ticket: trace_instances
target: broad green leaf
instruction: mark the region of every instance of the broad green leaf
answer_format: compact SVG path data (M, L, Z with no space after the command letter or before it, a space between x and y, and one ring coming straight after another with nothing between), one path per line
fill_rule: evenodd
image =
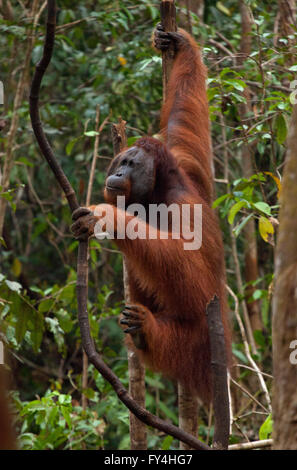
M38 307L38 311L41 313L48 313L51 309L54 303L54 300L52 299L46 299L41 301Z
M269 415L261 426L259 432L259 436L260 440L262 440L270 438L273 430L273 422L272 417L273 416Z
M207 91L208 101L211 101L214 97L219 95L219 88L217 87L210 87L212 88L208 88Z
M66 310L62 309L60 309L56 314L57 317L59 321L59 323L61 327L65 333L69 333L72 330L73 326L73 322L71 319L70 315Z
M238 212L244 207L246 207L247 204L246 201L240 201L236 203L235 203L231 208L228 215L228 221L230 225L232 225L235 217Z
M234 355L235 356L244 364L248 364L248 361L245 355L242 351L238 350L239 349L232 348L232 351Z
M173 437L169 435L163 440L163 441L162 445L161 450L169 450L172 442L173 441Z
M214 201L212 205L213 209L214 209L224 201L225 199L230 198L230 195L228 194L224 194Z
M283 114L278 114L275 121L276 135L277 142L282 145L285 141L287 137L287 132L288 132L286 119L285 118Z
M230 85L234 88L239 91L244 91L244 90L246 86L244 82L240 80L236 79L228 79L224 81L224 84Z
M253 203L252 204L253 207L257 210L261 212L265 213L265 214L270 216L271 214L271 210L270 206L267 203L260 201L259 202Z
M64 301L69 304L73 299L75 294L75 285L73 284L69 284L71 285L66 285L59 295L59 299Z
M247 223L253 216L252 212L251 214L250 214L246 217L244 217L240 223L235 227L234 226L233 232L236 238L238 236L243 228Z

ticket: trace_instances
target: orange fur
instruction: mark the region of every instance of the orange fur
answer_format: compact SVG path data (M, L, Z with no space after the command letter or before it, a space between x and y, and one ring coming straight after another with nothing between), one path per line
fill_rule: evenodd
M211 207L212 193L211 151L208 108L205 83L206 71L201 59L199 49L195 42L187 33L183 32L188 41L179 51L175 59L168 89L167 100L162 109L161 124L161 131L164 138L164 144L152 138L143 138L134 145L144 148L149 156L154 159L156 167L156 186L150 202L163 202L168 205L173 202L179 204L202 204L203 210L202 246L200 250L192 251L184 251L183 240L143 239L128 240L115 240L119 247L126 255L131 301L146 307L143 317L143 326L147 347L144 351L137 351L143 360L154 369L180 381L191 390L197 392L205 402L210 402L212 393L209 338L206 317L206 305L216 293L220 297L227 349L230 350L230 336L226 312L225 291L225 270L222 239L217 219ZM126 225L130 217L126 212L112 206L115 214L123 219ZM173 170L178 167L178 185L184 190L174 189ZM139 223L147 225L145 221Z

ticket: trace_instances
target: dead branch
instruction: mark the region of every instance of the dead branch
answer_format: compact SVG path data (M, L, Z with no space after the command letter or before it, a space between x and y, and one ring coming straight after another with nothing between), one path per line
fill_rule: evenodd
M261 448L266 447L271 447L273 444L273 440L271 439L264 439L266 440L261 440L252 442L242 443L230 445L228 448L228 450L248 450Z

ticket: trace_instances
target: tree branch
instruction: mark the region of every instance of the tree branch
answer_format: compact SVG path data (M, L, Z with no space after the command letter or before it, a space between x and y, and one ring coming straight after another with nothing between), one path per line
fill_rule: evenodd
M175 7L174 0L162 0L160 5L161 21L165 31L171 31L175 32L177 30L176 23L176 11ZM174 56L174 49L171 45L168 50L162 52L163 90L163 101L165 101L167 90L167 86L172 68Z

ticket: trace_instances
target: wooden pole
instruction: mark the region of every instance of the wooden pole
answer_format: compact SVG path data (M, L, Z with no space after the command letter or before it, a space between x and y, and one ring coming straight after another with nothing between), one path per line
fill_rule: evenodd
M166 31L170 32L174 32L177 30L176 21L176 10L174 0L162 0L160 5L161 21L162 25ZM165 101L166 97L167 86L172 68L173 64L174 54L174 50L172 46L166 51L162 52L163 90L163 101Z
M198 402L196 397L191 394L180 384L178 384L179 421L179 427L194 436L197 434L198 426ZM176 8L173 0L163 0L160 6L161 18L161 22L166 32L167 31L177 31L176 18ZM167 87L173 65L174 55L174 51L171 47L166 51L162 52L163 89L163 101L166 101L167 91ZM192 448L180 441L180 449L189 449Z
M145 368L140 361L136 353L132 349L128 348L128 360L129 382L129 392L131 396L139 406L145 407ZM141 421L130 411L130 444L131 450L147 450L147 426ZM118 124L112 124L112 137L114 152L114 156L125 148L127 144L125 126L126 128L126 122L120 118ZM126 304L130 301L129 282L125 259L123 259L123 278L125 297Z

